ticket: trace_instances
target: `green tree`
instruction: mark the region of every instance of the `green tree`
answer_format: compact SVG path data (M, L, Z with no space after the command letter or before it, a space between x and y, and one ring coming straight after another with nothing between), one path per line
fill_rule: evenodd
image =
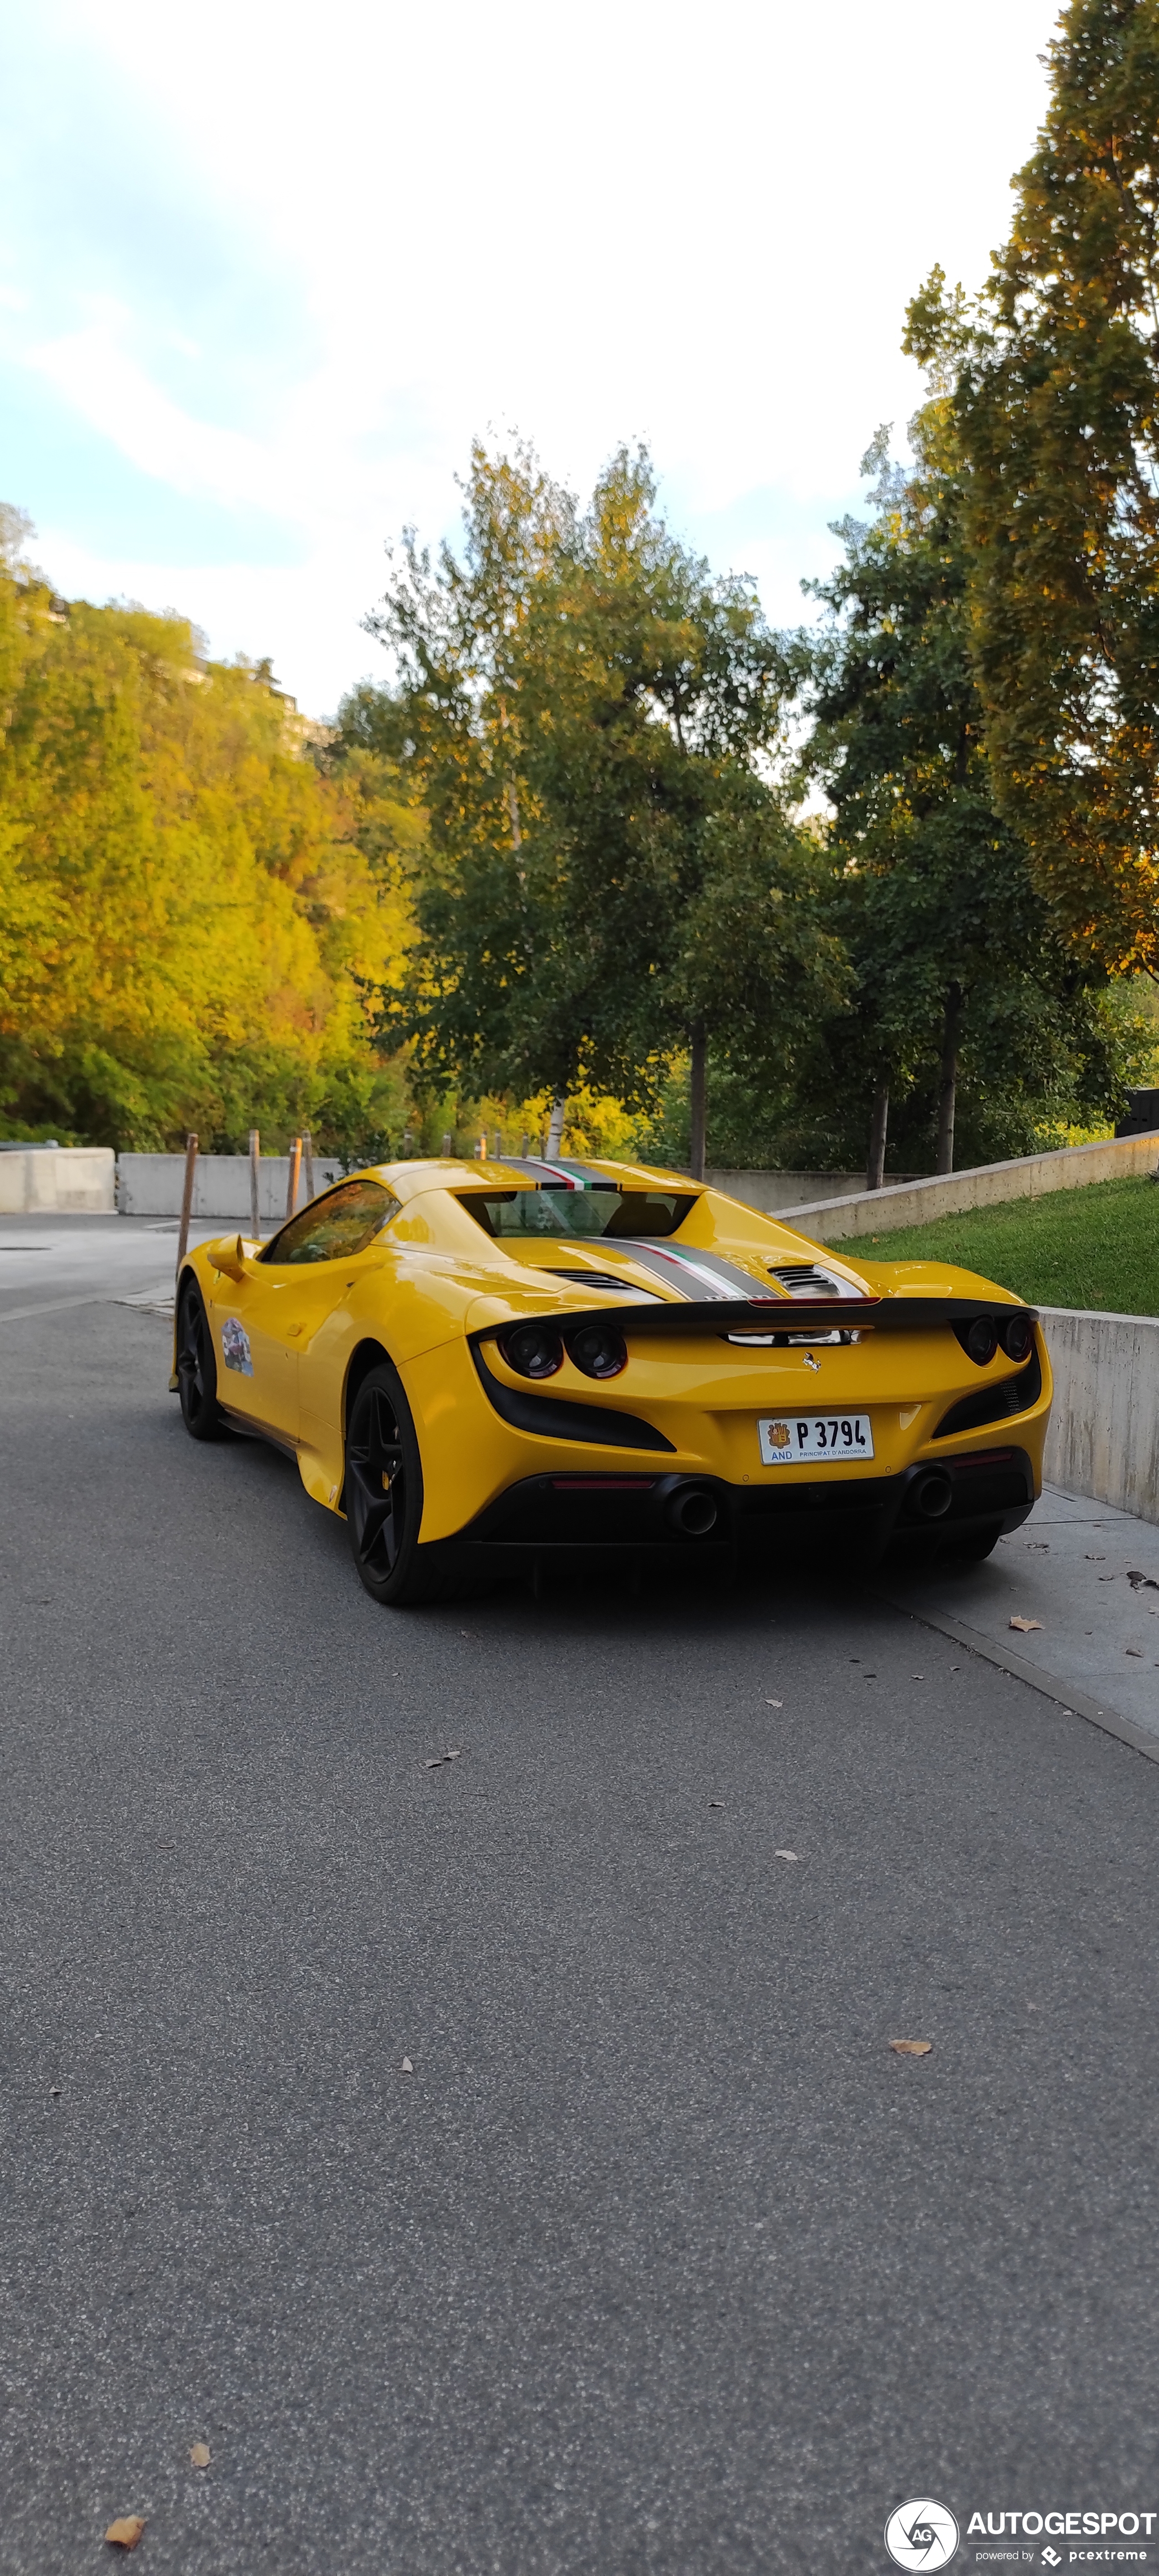
M880 430L862 464L873 483L874 519L840 524L846 558L829 580L812 586L829 611L819 630L799 636L791 650L814 724L804 762L834 808L832 847L841 864L833 916L858 970L853 1015L833 1033L843 1081L860 1103L869 1133L868 1184L883 1179L889 1103L926 1107L936 1061L936 1170L953 1169L959 1072L965 1070L975 1093L1086 1105L1099 1113L1119 1093L1110 1028L1098 1022L1101 972L1066 955L1029 873L1024 843L996 808L981 707L970 662L962 478L953 410L943 395L934 394L910 425L914 470L890 464L888 431Z
M771 1050L838 996L838 944L808 912L819 852L791 829L754 765L777 735L780 662L749 584L715 579L658 518L649 460L620 450L600 479L586 514L549 482L527 450L493 460L476 446L468 485L463 562L445 550L435 571L409 547L399 580L370 624L395 651L401 686L380 703L381 735L414 764L430 820L430 849L415 901L420 930L405 987L386 999L385 1018L412 1037L428 1081L554 1095L553 1145L568 1092L585 1083L642 1108L655 1102L674 1050L692 1053L692 1168L704 1167L704 1062L714 1025L722 1043Z
M973 312L937 269L910 309L908 347L951 387L964 461L973 651L999 805L1026 844L1036 878L1072 944L1115 969L1159 968L1159 423L1159 157L1159 7L1156 0L1069 0L1050 50L1051 95L1037 150L1019 177L1013 231Z

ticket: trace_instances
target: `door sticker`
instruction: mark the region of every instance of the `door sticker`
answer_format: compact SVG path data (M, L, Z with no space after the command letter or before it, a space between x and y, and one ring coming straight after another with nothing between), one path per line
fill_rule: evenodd
M221 1334L223 1357L227 1369L253 1377L253 1370L251 1348L248 1336L239 1320L231 1316L224 1319Z

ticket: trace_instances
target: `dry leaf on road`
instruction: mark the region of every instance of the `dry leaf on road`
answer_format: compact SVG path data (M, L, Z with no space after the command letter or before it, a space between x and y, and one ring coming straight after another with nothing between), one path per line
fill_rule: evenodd
M413 2074L413 2065L409 2058L404 2056L401 2062L401 2067L400 2071L407 2074Z
M767 1698L766 1704L774 1708L779 1709L783 1707L783 1700L774 1698Z
M1009 1620L1009 1627L1022 1633L1026 1633L1043 1628L1043 1623L1035 1619L1029 1619L1016 1615Z
M1124 1650L1127 1655L1142 1659L1143 1655L1143 1650L1129 1647Z
M198 2441L191 2446L189 2456L191 2465L199 2469L205 2469L210 2465L211 2457L209 2446L203 2442Z
M135 2549L144 2534L147 2522L143 2516L133 2515L116 2518L108 2527L104 2536L107 2543L129 2551Z
M924 2056L931 2053L933 2044L927 2040L894 2039L889 2042L890 2049L895 2053L910 2056Z
M784 1848L777 1848L773 1856L782 1858L790 1862L797 1862L799 1857L794 1851Z

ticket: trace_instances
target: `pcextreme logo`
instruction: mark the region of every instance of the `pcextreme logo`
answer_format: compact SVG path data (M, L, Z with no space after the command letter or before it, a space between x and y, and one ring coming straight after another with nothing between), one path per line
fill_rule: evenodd
M896 2565L909 2570L940 2570L948 2565L959 2545L959 2528L953 2513L945 2506L928 2498L907 2501L891 2514L885 2528L885 2546Z

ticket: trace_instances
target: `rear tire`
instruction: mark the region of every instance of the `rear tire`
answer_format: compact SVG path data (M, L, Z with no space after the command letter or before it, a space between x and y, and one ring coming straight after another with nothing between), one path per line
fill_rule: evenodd
M355 1395L347 1431L343 1500L352 1554L360 1580L376 1603L399 1608L438 1597L445 1585L423 1559L428 1552L418 1547L423 1507L423 1480L418 1440L409 1406L396 1370L386 1361L369 1370Z
M182 1417L186 1429L193 1438L203 1441L222 1439L230 1434L218 1403L216 1361L209 1321L197 1282L188 1279L182 1286L179 1302L176 1341L176 1370Z

